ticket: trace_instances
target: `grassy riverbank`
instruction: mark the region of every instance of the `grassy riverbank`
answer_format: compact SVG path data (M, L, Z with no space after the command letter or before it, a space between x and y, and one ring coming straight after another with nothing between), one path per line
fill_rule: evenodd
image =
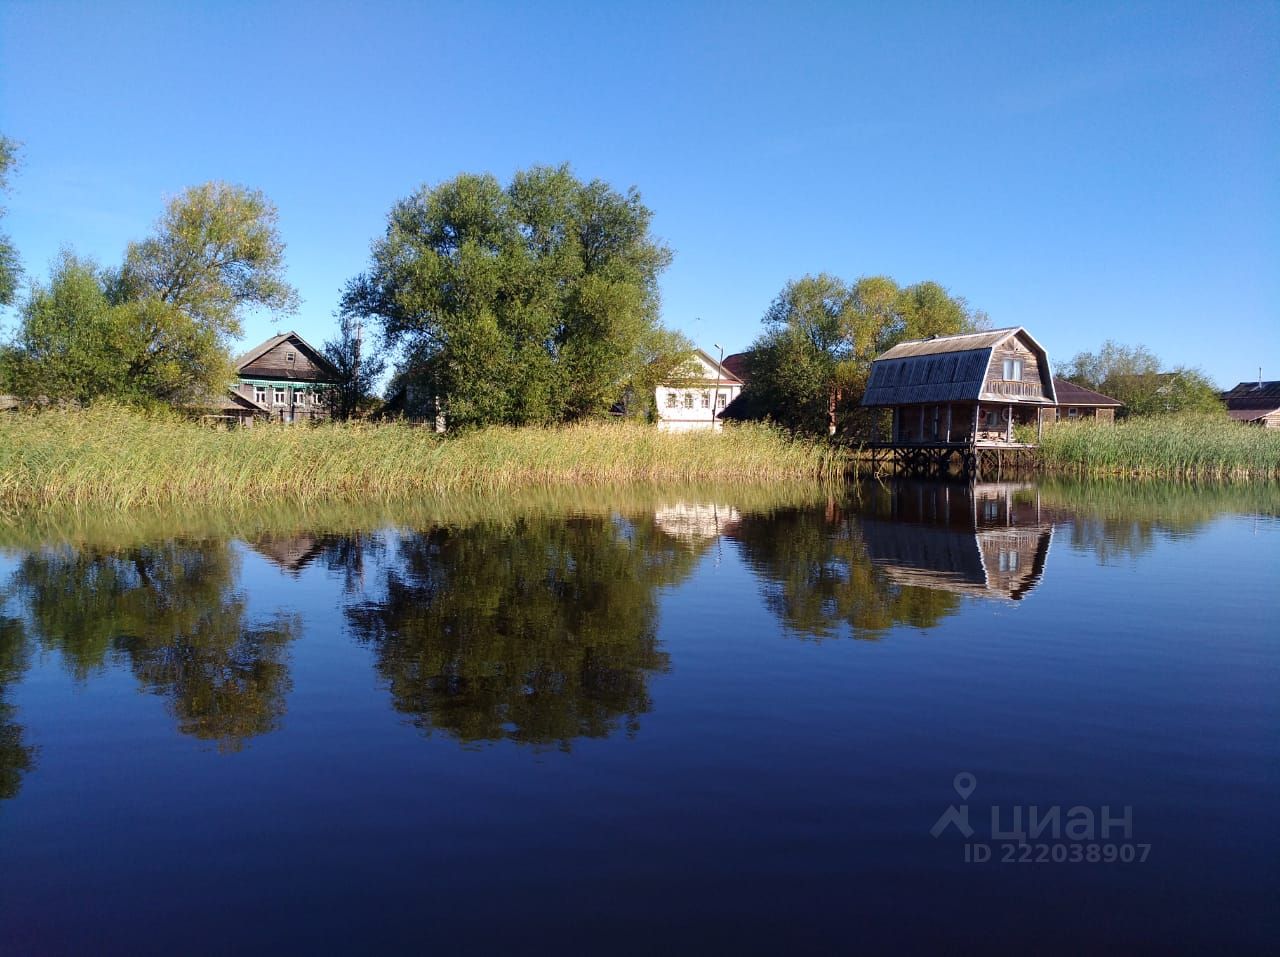
M1091 476L1126 475L1225 479L1280 477L1280 430L1269 430L1233 422L1218 414L1190 414L1185 415L1132 418L1113 425L1063 422L1044 429L1042 444L1045 469Z
M446 438L424 429L395 424L336 424L317 427L260 426L249 430L220 431L176 418L148 416L113 407L99 407L84 411L0 416L0 509L9 512L58 506L223 506L274 501L387 499L420 496L445 491L497 491L544 486L633 482L768 481L835 478L843 475L848 454L819 441L797 440L769 427L744 425L717 434L664 434L644 424L601 422L561 428L493 428Z

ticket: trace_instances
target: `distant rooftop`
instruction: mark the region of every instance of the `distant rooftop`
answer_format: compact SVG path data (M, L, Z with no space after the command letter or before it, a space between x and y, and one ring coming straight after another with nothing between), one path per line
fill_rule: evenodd
M1120 407L1124 404L1111 397L1055 376L1053 381L1056 395L1059 405L1078 406Z
M1280 380L1242 382L1222 395L1229 410L1268 409L1272 410L1280 408Z

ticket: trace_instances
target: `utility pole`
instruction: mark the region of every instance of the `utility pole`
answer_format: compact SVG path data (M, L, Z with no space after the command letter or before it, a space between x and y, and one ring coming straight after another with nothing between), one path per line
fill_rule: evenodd
M711 404L711 421L713 433L715 430L717 405L720 394L720 390L723 379L723 347L717 343L712 344L718 351L717 373L715 389L713 393Z
M349 404L349 408L345 410L346 418L354 418L359 397L359 368L361 355L362 337L362 319L357 318L355 324L355 337L351 377L351 381L348 385L348 393L347 400L344 404Z

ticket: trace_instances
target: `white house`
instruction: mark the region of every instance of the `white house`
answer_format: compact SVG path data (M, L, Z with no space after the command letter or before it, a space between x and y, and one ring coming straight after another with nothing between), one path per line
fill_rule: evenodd
M659 429L665 431L684 431L721 428L720 415L728 405L743 390L744 382L704 350L696 348L692 357L679 379L657 386L655 396Z

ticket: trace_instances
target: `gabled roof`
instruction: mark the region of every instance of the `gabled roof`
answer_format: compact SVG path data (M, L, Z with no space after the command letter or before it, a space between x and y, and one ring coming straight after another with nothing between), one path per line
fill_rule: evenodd
M1057 402L1047 352L1022 326L995 330L907 341L890 348L874 360L861 405L875 407L922 403L941 403L957 401L995 401L1019 404L1052 405ZM994 394L986 392L987 374L995 349L1013 337L1021 337L1037 358L1041 395Z
M1242 382L1222 395L1229 409L1234 410L1257 409L1280 409L1280 379L1270 381L1260 381Z
M335 378L339 377L339 372L325 356L313 347L294 331L290 331L272 337L253 349L240 356L235 362L235 371L240 372L243 368L286 341L292 341L299 350L305 352L310 360L327 371Z
M707 373L704 377L694 376L685 377L676 375L672 378L687 378L705 384L713 383L723 385L740 385L744 383L726 365L720 364L717 378L717 359L702 349L695 347L692 351L692 355L707 367Z
M1122 407L1123 403L1111 397L1060 378L1054 377L1053 381L1059 405L1072 406Z
M704 350L700 348L695 348L694 352L710 366L712 370L718 370L719 377L718 382L722 384L742 384L742 380L723 364Z
M201 409L211 412L260 412L264 415L270 415L272 411L265 406L258 404L246 395L242 395L233 389L229 389L219 395L210 395L198 396L185 403L185 408L192 409Z

